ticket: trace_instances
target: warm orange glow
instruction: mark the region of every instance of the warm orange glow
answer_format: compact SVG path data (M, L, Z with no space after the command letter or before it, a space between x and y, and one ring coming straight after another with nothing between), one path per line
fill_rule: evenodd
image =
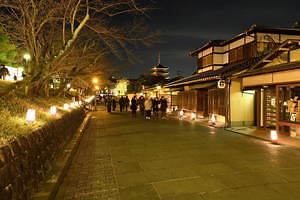
M182 110L179 112L180 116L183 116L184 115L184 111Z
M51 106L50 109L50 114L53 116L57 114L57 110L55 106Z
M277 131L275 130L271 130L270 136L272 141L277 141L278 139Z
M98 79L97 78L93 78L92 81L94 84L98 83Z
M214 114L212 114L211 121L214 125L216 122L216 118Z
M26 120L30 122L34 122L36 119L36 111L33 109L28 109L27 112L26 116Z
M196 119L196 113L191 113L191 119L194 120Z
M69 105L68 104L64 104L64 110L68 110L69 109Z

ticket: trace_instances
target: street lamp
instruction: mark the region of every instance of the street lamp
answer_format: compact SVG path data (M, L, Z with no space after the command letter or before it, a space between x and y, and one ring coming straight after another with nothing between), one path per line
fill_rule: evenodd
M101 88L99 86L95 86L95 89L98 90Z
M26 61L27 63L31 58L30 54L26 53L23 55L23 57Z
M93 78L92 81L94 84L98 83L98 79L97 78Z

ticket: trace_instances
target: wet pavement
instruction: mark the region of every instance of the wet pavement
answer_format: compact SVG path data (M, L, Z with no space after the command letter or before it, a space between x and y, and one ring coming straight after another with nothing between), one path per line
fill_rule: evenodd
M98 111L94 114L82 140L77 153L60 189L57 196L57 200L68 199L92 200L96 199L103 200L231 200L239 199L248 200L291 200L300 199L300 149L281 145L274 145L270 143L241 135L225 130L196 125L188 122L173 120L145 120L141 118L131 118L129 113L116 113L108 114L103 111Z

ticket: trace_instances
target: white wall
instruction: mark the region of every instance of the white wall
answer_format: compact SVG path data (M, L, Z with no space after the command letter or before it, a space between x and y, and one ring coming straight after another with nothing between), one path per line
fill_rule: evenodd
M230 106L231 118L232 126L236 126L249 125L249 123L254 123L254 109L255 93L251 91L243 93L241 89L241 84L240 80L234 80L231 82L230 91Z

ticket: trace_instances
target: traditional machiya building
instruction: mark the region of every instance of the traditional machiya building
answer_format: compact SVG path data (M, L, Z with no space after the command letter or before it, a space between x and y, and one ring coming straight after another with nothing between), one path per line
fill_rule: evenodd
M255 117L255 125L260 128L264 128L277 129L277 132L293 136L300 136L300 36L299 39L286 39L283 43L279 44L259 62L243 73L237 76L242 79L242 90L245 92L252 92L255 96L255 101L252 105L252 109L254 109Z
M258 121L257 104L258 98L257 91L243 86L243 78L239 77L240 74L258 65L263 66L272 62L265 57L272 54L277 49L280 51L288 47L284 46L290 40L296 40L300 38L300 29L294 28L270 28L253 25L252 27L228 40L218 40L210 41L203 46L189 53L189 55L195 58L197 62L197 66L194 74L169 84L165 86L172 92L172 105L177 107L187 113L196 113L198 118L214 118L220 126L235 127L257 125ZM266 93L272 95L276 94L276 90L266 90ZM270 102L274 100L270 97Z

